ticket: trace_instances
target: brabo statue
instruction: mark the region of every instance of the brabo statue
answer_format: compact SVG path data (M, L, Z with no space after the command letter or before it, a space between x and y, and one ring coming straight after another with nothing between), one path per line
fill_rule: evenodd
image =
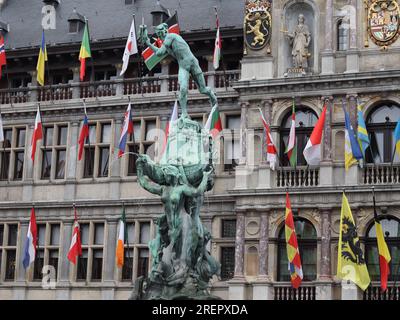
M217 103L217 99L213 91L208 87L206 85L203 73L196 58L191 51L189 46L181 36L177 34L168 32L168 26L165 22L155 28L155 32L158 38L162 40L162 46L159 48L152 44L148 36L146 25L140 25L140 34L139 39L152 49L157 56L162 56L167 53L177 60L179 66L178 79L180 90L179 102L182 109L182 117L188 117L187 108L187 99L189 84L189 80L190 74L195 81L200 92L209 96L212 107Z
M308 27L305 23L305 19L303 14L299 14L298 20L298 24L295 29L293 33L288 33L287 36L289 37L292 48L293 67L296 68L307 70L308 66L308 59L311 55L308 50L311 40L311 35Z
M145 26L141 26L141 35L157 54L163 55L166 51L178 60L179 65L180 99L182 114L180 118L171 124L167 144L160 163L156 163L146 155L139 155L136 162L138 182L146 190L161 197L163 211L156 221L157 229L156 236L149 244L152 266L148 278L139 277L134 285L131 299L141 299L145 300L154 299L160 300L183 299L220 299L209 294L209 282L214 275L220 276L220 264L212 257L207 249L207 245L211 238L211 234L203 225L200 219L200 214L205 192L213 188L214 181L212 176L214 169L212 158L212 140L209 139L209 135L199 123L190 119L186 111L188 82L190 73L198 84L200 91L209 95L212 105L217 104L217 98L210 88L206 88L203 74L196 59L185 41L178 35L167 33L167 27L164 23L156 27L157 34L163 41L162 48L156 48L149 43Z

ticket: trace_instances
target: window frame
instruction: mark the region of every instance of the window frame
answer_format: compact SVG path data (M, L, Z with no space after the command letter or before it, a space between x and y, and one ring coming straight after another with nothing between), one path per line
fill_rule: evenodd
M8 283L16 281L17 272L18 268L17 267L20 262L19 255L19 238L21 233L20 230L20 226L19 222L3 222L5 223L0 223L3 227L3 238L0 244L0 283ZM10 279L6 278L8 269L8 252L13 251L15 255L14 259L14 263L13 278ZM16 226L17 230L16 241L15 245L9 245L9 237L10 225Z

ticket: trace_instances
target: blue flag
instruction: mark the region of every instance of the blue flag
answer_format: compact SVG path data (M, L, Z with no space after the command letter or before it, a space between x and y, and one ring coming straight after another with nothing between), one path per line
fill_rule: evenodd
M363 159L363 155L358 142L355 135L353 128L351 124L349 115L343 106L343 108L345 116L345 128L348 133L348 138L350 142L351 148L351 152L353 157L358 160Z

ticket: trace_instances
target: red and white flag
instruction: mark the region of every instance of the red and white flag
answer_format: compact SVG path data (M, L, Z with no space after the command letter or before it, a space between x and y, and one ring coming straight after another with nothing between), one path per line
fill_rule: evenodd
M165 137L164 144L162 149L161 154L163 154L166 148L171 128L172 128L173 122L177 121L178 117L178 103L176 99L174 105L169 122L167 124L165 131Z
M72 238L69 250L67 257L70 262L75 265L77 257L82 255L82 251L80 233L79 222L78 224L76 208L74 206L74 217L75 215L74 222Z
M270 164L270 168L275 171L277 160L277 150L270 132L270 129L265 119L261 110L262 109L259 109L261 118L266 134L266 144L267 144L266 148L267 156L267 160Z
M0 78L1 80L2 71L2 67L6 65L6 55L4 42L4 38L1 34L0 36Z
M303 152L304 157L309 165L318 165L321 160L321 143L323 130L325 122L325 119L327 108L326 104L323 109L322 113L314 128L312 133Z
M123 63L122 68L120 75L121 76L124 74L128 66L130 56L134 54L138 53L138 49L136 35L135 26L135 22L134 18L133 18L125 49L122 59Z
M37 142L43 138L43 134L41 117L40 110L38 106L36 117L35 120L35 124L34 131L32 136L31 149L31 158L33 162L34 162L36 151Z
M216 10L216 23L217 31L216 35L214 52L213 59L213 65L215 70L219 68L219 64L221 57L221 51L222 47L220 33L219 20L218 15Z

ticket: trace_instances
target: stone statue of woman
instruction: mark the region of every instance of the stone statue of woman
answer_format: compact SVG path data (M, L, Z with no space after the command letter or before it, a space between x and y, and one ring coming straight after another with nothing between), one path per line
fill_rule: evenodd
M305 19L303 14L300 14L298 18L298 24L295 29L293 33L289 33L287 36L290 38L290 42L292 46L293 67L298 68L306 69L308 66L308 59L311 55L308 50L309 45L311 40L311 35L309 31L308 27L305 23Z

